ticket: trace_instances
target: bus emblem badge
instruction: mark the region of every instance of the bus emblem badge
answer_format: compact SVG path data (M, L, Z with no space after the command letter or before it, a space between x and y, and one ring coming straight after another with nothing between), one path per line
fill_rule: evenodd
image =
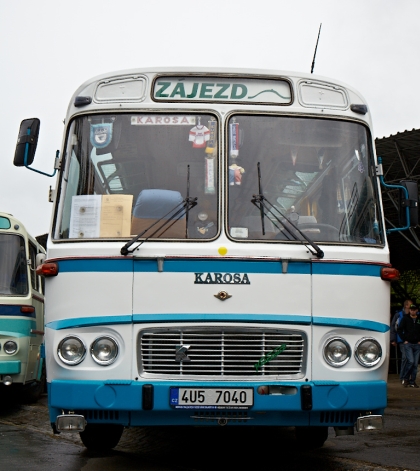
M190 361L190 359L187 354L190 347L190 345L176 345L176 349L175 356L176 354L175 360L178 362L186 361Z
M232 297L232 295L230 295L225 291L220 291L218 294L214 295L217 298L222 301L224 301Z

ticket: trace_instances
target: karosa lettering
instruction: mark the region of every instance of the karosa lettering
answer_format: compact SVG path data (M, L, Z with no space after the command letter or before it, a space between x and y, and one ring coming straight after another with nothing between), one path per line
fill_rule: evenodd
M194 284L251 284L247 274L233 273L235 274L229 273L195 273L195 279Z
M193 122L185 116L163 116L165 117L157 116L133 116L131 122L131 123L136 125L147 124L193 124Z
M245 98L247 96L248 90L244 84L199 83L195 82L192 84L192 88L189 93L186 92L184 83L180 82L174 85L173 82L158 82L157 85L161 87L155 90L155 98L196 99L231 100L236 100ZM230 94L225 92L230 90Z

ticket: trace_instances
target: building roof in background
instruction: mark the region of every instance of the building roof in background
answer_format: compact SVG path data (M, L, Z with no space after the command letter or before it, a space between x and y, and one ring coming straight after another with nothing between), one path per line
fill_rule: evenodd
M382 157L384 179L386 184L397 184L402 180L420 180L420 128L381 138L375 139L375 143L377 155ZM392 265L402 271L420 269L420 226L404 231L394 232L388 235ZM381 187L386 224L386 228L400 227L398 208L398 189L388 189Z

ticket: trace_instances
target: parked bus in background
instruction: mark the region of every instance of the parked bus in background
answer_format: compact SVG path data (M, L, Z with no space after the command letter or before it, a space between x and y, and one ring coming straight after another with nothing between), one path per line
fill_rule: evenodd
M65 121L63 149L56 154L57 188L51 193L54 206L47 258L37 271L46 277L46 356L50 419L55 432L77 431L87 448L104 449L116 446L125 427L166 426L295 427L302 446L322 446L331 426L341 435L382 428L382 415L387 403L390 281L399 275L390 265L379 185L381 166L377 166L369 108L360 94L349 86L315 75L252 70L178 69L140 69L102 75L86 82L72 96ZM14 162L18 166L32 167L40 123L36 118L22 121Z
M42 394L45 384L45 364L43 356L44 336L44 299L42 278L36 274L37 257L45 255L45 249L26 230L23 224L11 215L6 213L0 213L0 393L11 390L24 399L30 401L36 400Z

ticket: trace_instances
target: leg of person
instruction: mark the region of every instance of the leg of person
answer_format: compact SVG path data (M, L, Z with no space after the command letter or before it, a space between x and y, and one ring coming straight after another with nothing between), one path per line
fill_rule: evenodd
M403 383L404 379L403 374L405 366L406 366L406 358L404 346L403 342L399 343L399 345L398 343L401 354L401 358L400 375L400 379Z
M404 383L403 383L405 387L408 387L409 383L412 366L414 362L414 358L413 351L411 347L411 344L407 343L403 343L402 346L405 352L405 356L406 360L403 372L403 377Z
M418 364L420 356L420 344L412 344L413 358L413 365L411 369L410 377L410 381L409 385L410 387L419 388L419 387L416 382L416 378L417 374Z

